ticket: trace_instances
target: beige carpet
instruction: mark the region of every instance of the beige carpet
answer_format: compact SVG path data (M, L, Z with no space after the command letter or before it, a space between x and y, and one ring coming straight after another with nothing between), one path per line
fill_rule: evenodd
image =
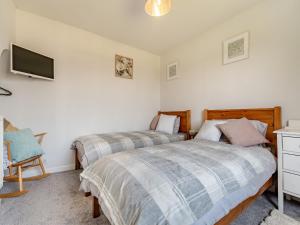
M263 225L300 225L300 222L297 221L288 216L281 213L277 210L273 210L269 216L260 224Z
M25 183L25 187L31 192L21 197L12 199L3 199L0 208L0 224L3 225L109 225L109 223L103 215L99 218L93 220L92 216L91 197L86 198L79 190L79 175L80 171L72 171L58 174L54 174L43 180L35 182L31 182ZM238 218L234 221L233 225L258 225L264 218L268 216L270 212L274 207L267 198L264 196L260 198ZM285 205L286 212L294 218L300 219L300 203L293 201L288 201ZM17 184L5 184L5 189L13 189ZM276 200L276 196L271 196L272 200Z
M27 194L18 198L10 199L3 199L0 208L0 224L3 225L81 225L85 224L90 225L110 225L107 219L102 214L100 218L94 219L92 217L92 212L91 197L87 198L83 196L83 193L79 192L79 175L80 171L74 171L58 174L53 174L47 178L36 182L29 182L25 183L25 188L31 191ZM13 188L13 185L10 185L4 189Z

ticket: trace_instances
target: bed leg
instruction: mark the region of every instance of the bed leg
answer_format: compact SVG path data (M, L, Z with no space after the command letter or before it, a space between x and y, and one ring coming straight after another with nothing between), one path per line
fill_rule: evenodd
M81 166L79 161L78 158L78 151L79 150L75 149L75 170L79 170Z
M93 197L93 218L96 218L100 216L100 206L98 200L98 198L97 197Z
M91 196L91 192L85 192L85 197L87 197Z

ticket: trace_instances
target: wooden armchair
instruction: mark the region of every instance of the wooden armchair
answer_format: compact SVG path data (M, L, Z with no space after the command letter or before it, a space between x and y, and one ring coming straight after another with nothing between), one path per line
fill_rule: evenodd
M11 162L11 157L10 142L7 141L3 143L6 145L7 149L7 156L10 163L9 162L8 169L8 175L4 176L4 180L10 182L18 182L19 184L19 191L12 192L3 194L0 194L0 198L6 198L17 197L21 195L25 194L29 191L28 190L24 190L23 183L23 181L32 181L41 179L46 177L50 175L45 171L45 170L41 157L43 156L41 155L35 156L17 163L15 163ZM41 169L42 173L41 175L24 178L22 176L22 172L27 169L37 167L38 165ZM41 144L46 133L42 133L40 134L34 135L37 139L38 143ZM15 167L15 172L14 170Z

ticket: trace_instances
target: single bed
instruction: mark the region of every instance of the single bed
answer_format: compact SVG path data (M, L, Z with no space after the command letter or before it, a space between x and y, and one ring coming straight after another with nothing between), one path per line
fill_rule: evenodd
M166 144L145 148L141 151L132 150L108 156L92 165L81 174L81 188L85 191L91 191L93 197L94 217L100 216L100 204L103 212L112 224L136 225L161 224L184 225L217 224L228 224L240 214L247 206L272 185L272 177L276 170L276 140L272 133L276 129L281 128L281 111L279 106L274 108L254 109L214 110L204 110L204 119L236 119L244 117L253 120L258 120L268 124L267 138L271 143L273 152L258 146L247 148L216 142L197 140L193 140Z
M165 112L159 111L158 114L173 115L180 117L180 125L178 134L169 134L152 130L141 131L125 132L106 133L100 134L94 134L80 137L75 140L72 145L72 149L75 150L75 168L78 169L81 167L85 168L104 156L115 153L131 149L135 149L174 142L181 141L188 139L189 132L191 125L191 113L190 109L185 111L175 111Z

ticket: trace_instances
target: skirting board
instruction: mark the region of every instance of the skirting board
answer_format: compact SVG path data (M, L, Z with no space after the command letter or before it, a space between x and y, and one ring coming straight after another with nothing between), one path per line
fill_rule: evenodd
M70 165L65 165L56 167L46 168L47 172L52 173L56 173L63 172L67 171L74 170L74 164L68 164Z

